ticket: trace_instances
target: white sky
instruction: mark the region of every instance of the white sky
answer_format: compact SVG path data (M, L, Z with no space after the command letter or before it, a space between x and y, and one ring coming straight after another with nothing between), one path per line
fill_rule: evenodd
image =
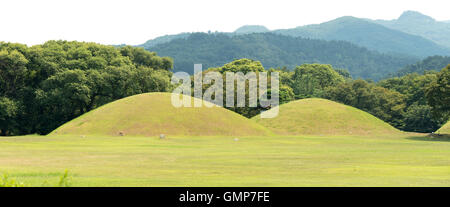
M48 40L55 39L89 41L107 44L140 44L150 39L167 34L174 34L182 32L216 31L231 32L243 25L263 25L271 29L290 28L307 24L318 23L331 20L341 16L351 16L375 19L396 19L404 10L415 10L439 20L450 20L450 3L446 0L413 0L405 1L383 0L310 0L304 1L270 0L224 0L220 1L212 0L165 0L151 1L125 0L119 1L111 0L0 0L0 41L25 43L29 45L40 44Z

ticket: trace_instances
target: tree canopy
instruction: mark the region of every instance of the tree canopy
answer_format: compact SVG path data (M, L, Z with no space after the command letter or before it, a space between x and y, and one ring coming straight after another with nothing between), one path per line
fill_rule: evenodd
M426 88L426 96L429 103L435 116L441 118L446 121L450 118L450 64L444 68L437 74L437 78Z
M94 43L59 41L49 41L43 44L30 47L20 44L0 42L0 130L3 135L13 135L35 133L45 134L66 122L82 114L106 103L128 96L145 92L160 91L168 91L171 87L170 82L172 63L171 58L157 56L155 52L150 52L143 49L129 46L118 48Z
M295 68L292 78L291 86L298 99L299 98L320 97L323 91L326 87L333 86L340 83L344 82L344 77L342 76L331 67L331 65L315 64L304 64Z

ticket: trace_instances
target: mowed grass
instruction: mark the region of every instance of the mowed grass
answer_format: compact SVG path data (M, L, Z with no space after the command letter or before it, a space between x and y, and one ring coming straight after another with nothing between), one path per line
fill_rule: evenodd
M191 107L181 107L177 108L172 105L171 98L171 93L145 93L121 99L102 106L79 117L63 125L51 133L55 135L88 135L119 136L120 134L134 136L158 136L162 134L171 136L175 135L186 136L247 136L268 135L272 134L269 130L249 119L236 113L221 107L194 107L194 98L191 99Z
M438 131L437 129L437 133L448 135L450 135L450 121L448 122L442 126Z
M450 141L435 141L431 138L398 136L358 137L343 136L337 137L316 136L296 137L267 136L261 137L239 137L237 142L234 137L168 137L162 141L156 137L130 137L66 136L31 136L0 138L0 174L8 172L9 176L30 186L40 186L45 182L55 184L66 168L72 176L72 186L450 186Z
M356 108L325 99L315 98L309 98L290 102L279 106L279 114L275 118L263 119L258 115L251 119L277 134L286 135L333 135L367 136L390 135L402 135L404 133L385 122L370 114Z

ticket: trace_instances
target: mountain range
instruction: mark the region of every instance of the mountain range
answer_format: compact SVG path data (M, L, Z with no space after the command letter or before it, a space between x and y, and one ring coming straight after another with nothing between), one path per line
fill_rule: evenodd
M376 23L355 17L346 16L327 22L320 24L303 26L289 29L276 30L272 32L290 36L329 40L341 40L348 41L363 47L385 53L392 53L405 54L420 57L424 57L432 55L446 55L450 54L450 49L441 46L434 42L421 36L409 34L398 30L392 29Z
M374 22L389 28L407 33L409 34L416 35L426 38L433 41L438 44L450 48L450 26L449 21L437 21L431 17L422 14L418 12L412 11L406 11L398 19L392 20L374 20Z
M268 68L285 66L291 69L298 65L305 63L316 63L331 64L334 68L347 69L353 77L378 80L382 78L387 74L409 64L417 62L417 58L408 56L385 54L370 50L345 41L331 41L294 37L272 33L256 33L241 35L232 35L220 33L194 33L186 38L175 39L169 42L163 43L146 49L157 52L160 56L171 56L174 60L174 71L184 71L192 74L194 64L199 63L203 64L204 69L212 67L216 67L240 58L247 58L261 61L264 67Z
M290 67L307 62L318 62L332 64L336 67L347 68L354 77L380 79L380 72L394 73L407 65L411 65L424 58L435 55L450 56L450 32L450 23L443 21L437 21L430 17L413 11L406 11L398 19L390 20L372 20L347 16L319 24L301 26L289 29L270 30L260 25L245 25L230 33L204 33L209 38L199 38L199 33L182 33L174 35L167 35L150 40L140 46L163 55L174 57L175 61L175 71L185 70L190 71L190 67L186 68L188 62L198 61L210 67L214 67L237 58L247 57L259 60L267 67L286 66ZM361 56L349 57L351 48L355 51L360 51L364 48L363 56L367 59L357 59ZM298 48L286 47L288 44L298 45ZM334 49L342 47L341 55ZM277 34L275 35L255 35L255 33L264 34ZM307 48L311 46L319 47L320 44L322 48ZM334 54L330 58L323 55ZM323 50L320 54L314 50ZM182 48L189 45L193 48ZM350 44L342 44L341 40ZM263 51L255 52L256 48ZM387 59L393 62L387 64ZM285 38L277 37L282 34ZM373 54L373 58L366 55ZM194 41L198 45L193 45ZM229 45L224 45L226 41ZM185 55L180 53L190 53ZM322 40L319 44L318 40Z

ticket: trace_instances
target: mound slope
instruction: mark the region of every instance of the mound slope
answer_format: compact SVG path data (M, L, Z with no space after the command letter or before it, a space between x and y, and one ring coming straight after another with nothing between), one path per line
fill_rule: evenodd
M125 98L113 102L100 107L77 118L63 125L51 133L53 135L69 134L76 135L102 135L117 136L121 135L130 136L158 136L161 134L183 136L242 136L265 135L271 134L270 130L263 127L253 121L233 112L221 107L201 107L197 108L191 107L183 107L177 108L172 106L171 101L171 93L146 93Z
M350 106L324 99L311 98L296 101L281 105L279 109L279 113L277 117L270 119L261 119L259 115L252 118L258 123L266 127L275 133L282 135L363 135L371 135L398 134L402 132L368 113Z
M450 121L448 122L441 127L441 128L436 131L437 133L441 134L445 134L450 135Z

